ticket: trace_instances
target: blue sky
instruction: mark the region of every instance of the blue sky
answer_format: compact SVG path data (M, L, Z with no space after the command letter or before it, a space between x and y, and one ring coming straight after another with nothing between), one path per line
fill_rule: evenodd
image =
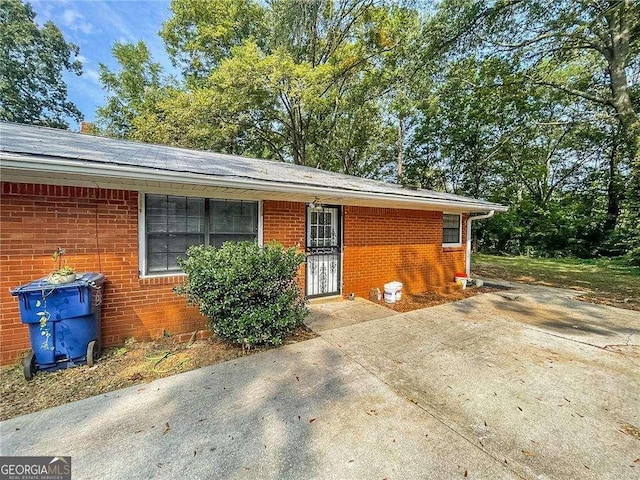
M96 108L104 104L105 94L100 85L98 78L98 63L104 63L111 69L116 69L117 65L109 51L115 42L135 42L142 40L146 42L155 60L164 65L167 73L177 73L171 66L162 41L158 34L162 24L170 15L169 0L148 0L144 1L124 0L28 0L36 13L36 22L40 25L51 19L63 33L66 40L80 46L80 59L83 64L83 73L81 77L67 74L65 78L69 91L69 99L77 105L87 121L94 121ZM70 123L71 130L78 130L78 125L74 122Z

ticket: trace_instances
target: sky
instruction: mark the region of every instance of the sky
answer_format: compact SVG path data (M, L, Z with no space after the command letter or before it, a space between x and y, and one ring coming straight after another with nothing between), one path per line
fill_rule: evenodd
M65 78L68 88L69 98L82 112L86 121L94 121L96 109L105 103L105 94L99 82L99 64L103 63L113 70L118 69L111 53L111 48L115 42L135 43L141 40L145 41L153 56L154 61L160 62L165 68L165 73L172 74L177 73L171 65L162 41L158 34L163 22L170 16L169 0L27 0L32 6L36 14L35 22L40 26L50 19L62 31L66 40L79 46L83 72L82 77L66 73ZM70 121L71 130L79 130L79 125L74 121Z

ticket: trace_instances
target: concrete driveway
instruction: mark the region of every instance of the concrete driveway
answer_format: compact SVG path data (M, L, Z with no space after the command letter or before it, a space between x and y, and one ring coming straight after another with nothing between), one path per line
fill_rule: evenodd
M640 314L571 300L572 292L522 286L514 290L478 296L456 303L395 316L379 311L378 319L332 329L326 320L320 338L209 367L0 423L1 455L72 455L74 478L370 478L374 479L505 478L611 479L640 478Z

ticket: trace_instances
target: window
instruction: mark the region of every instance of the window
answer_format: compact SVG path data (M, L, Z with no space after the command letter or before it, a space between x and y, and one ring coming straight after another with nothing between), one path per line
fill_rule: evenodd
M177 196L147 194L145 198L145 230L146 264L145 273L152 274L178 272L177 258L184 255L189 246L202 244L220 247L225 241L246 241L257 240L258 228L258 202L229 200L218 200Z
M443 245L461 245L461 214L443 214Z

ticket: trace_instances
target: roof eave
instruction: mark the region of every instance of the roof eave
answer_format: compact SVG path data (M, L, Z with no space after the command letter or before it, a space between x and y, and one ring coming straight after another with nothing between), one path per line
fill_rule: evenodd
M423 197L385 193L367 192L322 186L306 185L283 182L276 182L254 179L197 174L189 172L180 172L130 166L101 164L82 160L72 160L7 152L3 151L0 154L2 161L2 168L27 172L58 173L89 176L97 179L128 180L179 183L202 186L226 188L235 188L267 192L306 194L313 196L336 196L356 200L387 200L412 206L430 207L447 212L448 209L469 212L484 212L492 210L499 212L507 211L508 207L502 205L479 201L454 201L431 199Z

